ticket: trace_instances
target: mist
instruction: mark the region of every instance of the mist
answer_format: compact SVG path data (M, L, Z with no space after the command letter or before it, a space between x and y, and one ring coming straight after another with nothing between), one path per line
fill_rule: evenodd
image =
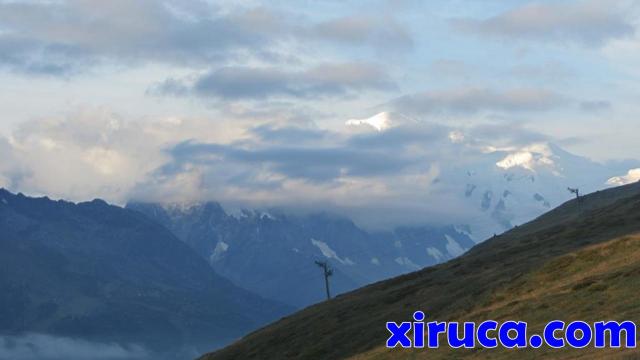
M105 360L132 359L149 359L151 354L143 347L135 344L122 344L93 342L81 339L54 336L43 334L32 333L23 335L10 335L0 336L0 359L29 360Z

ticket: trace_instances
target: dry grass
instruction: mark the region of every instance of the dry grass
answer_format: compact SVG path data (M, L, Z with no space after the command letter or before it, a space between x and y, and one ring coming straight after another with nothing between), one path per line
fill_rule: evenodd
M602 320L637 320L640 316L640 304L634 294L640 293L640 234L635 234L588 247L582 250L551 260L540 269L529 274L515 283L495 291L490 301L471 309L456 321L482 321L488 319L502 320L513 319L527 321L532 333L540 333L547 322L554 319L595 321ZM383 347L379 347L371 351L353 356L352 359L368 359L415 358L426 353L433 359L463 358L476 359L507 359L513 356L515 352L503 349L466 351L454 350L445 347L435 350L409 351L390 351ZM548 350L518 351L518 357L531 358L544 354L548 358L586 359L593 358L629 359L640 355L634 350Z

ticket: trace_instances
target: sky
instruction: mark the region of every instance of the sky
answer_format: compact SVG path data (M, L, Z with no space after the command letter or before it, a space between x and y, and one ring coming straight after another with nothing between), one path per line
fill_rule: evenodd
M582 0L550 1L490 0L419 1L405 0L356 1L312 0L300 1L90 1L86 0L0 1L0 186L25 193L75 200L102 198L120 205L132 199L172 202L215 200L245 206L288 206L365 209L392 203L394 209L433 210L426 195L446 164L464 162L489 148L517 152L536 143L551 143L597 162L640 161L638 81L640 77L640 3L632 0ZM639 170L630 168L618 177L635 181Z

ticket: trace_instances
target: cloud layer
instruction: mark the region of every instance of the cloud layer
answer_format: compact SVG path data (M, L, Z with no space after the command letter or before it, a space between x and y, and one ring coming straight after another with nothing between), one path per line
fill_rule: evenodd
M462 114L473 114L485 111L530 112L541 112L556 109L569 104L569 99L562 95L545 89L533 88L519 88L500 91L485 88L465 87L451 90L423 92L404 96L393 101L393 105L397 110L417 114L435 114L439 113Z
M365 63L344 63L342 64L321 64L302 71L286 71L271 67L226 67L211 71L199 76L192 80L181 80L169 79L157 85L151 89L152 93L177 96L193 95L205 98L228 100L249 99L265 99L273 97L320 98L327 96L342 96L369 90L384 90L393 88L394 84L384 70L377 66Z
M480 20L472 19L458 19L453 22L456 27L463 31L496 37L567 43L573 42L588 46L601 46L610 40L632 36L635 32L634 23L625 11L625 1L612 1L585 0L545 4L537 3L529 3L489 18Z
M201 66L240 60L244 62L255 60L281 64L297 57L286 50L297 44L310 42L373 47L392 47L396 49L409 49L412 41L406 30L389 15L382 17L354 15L310 24L297 13L263 6L225 8L222 3L215 5L210 2L198 0L176 1L134 1L118 0L98 3L84 0L68 0L57 2L0 2L0 21L2 28L0 35L0 64L13 70L27 73L66 76L84 71L98 64L126 63L142 65L151 62L185 66Z
M637 61L640 56L637 3L626 0L609 2L588 0L492 2L491 6L474 2L314 1L295 7L285 2L177 0L157 1L4 1L0 0L0 117L0 185L14 190L76 200L100 197L121 204L130 199L178 201L218 200L239 206L276 206L343 211L372 223L421 221L476 216L462 205L467 171L485 174L481 181L504 180L497 164L541 164L550 159L550 143L555 141L599 160L637 156ZM632 160L608 176L621 175L638 165Z

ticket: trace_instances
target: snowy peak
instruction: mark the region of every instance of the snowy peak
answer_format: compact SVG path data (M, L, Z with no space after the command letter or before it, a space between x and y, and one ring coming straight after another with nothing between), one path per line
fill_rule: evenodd
M370 283L449 260L462 254L474 245L465 227L406 227L387 232L371 233L360 228L348 218L327 213L321 213L301 216L276 214L253 210L243 210L240 215L229 215L221 209L223 216L204 216L203 205L175 207L130 204L129 208L139 211L168 228L207 261L216 272L242 287L257 293L264 297L295 306L305 306L321 300L324 295L317 281L318 274L314 265L315 260L327 260L333 269L332 288L335 293L342 293ZM283 284L288 284L287 289L283 289Z
M345 125L355 127L360 127L364 126L366 127L370 127L380 132L381 131L385 130L391 126L391 121L389 112L381 112L369 118L361 119L351 119L346 121Z
M497 233L501 233L516 225L529 221L550 209L572 198L567 188L579 188L581 192L586 193L602 189L607 186L622 184L640 180L640 170L631 170L625 175L618 175L629 171L620 164L600 163L573 154L552 143L538 142L520 147L496 147L486 146L483 151L471 154L464 163L443 165L440 177L444 185L440 189L442 196L467 205L464 209L459 209L460 217L456 220L470 225L476 240L481 241Z
M495 164L500 168L506 170L516 167L519 167L535 173L540 168L546 168L559 175L556 165L553 158L555 157L550 147L546 144L542 143L538 143L527 147L510 152L501 160Z

